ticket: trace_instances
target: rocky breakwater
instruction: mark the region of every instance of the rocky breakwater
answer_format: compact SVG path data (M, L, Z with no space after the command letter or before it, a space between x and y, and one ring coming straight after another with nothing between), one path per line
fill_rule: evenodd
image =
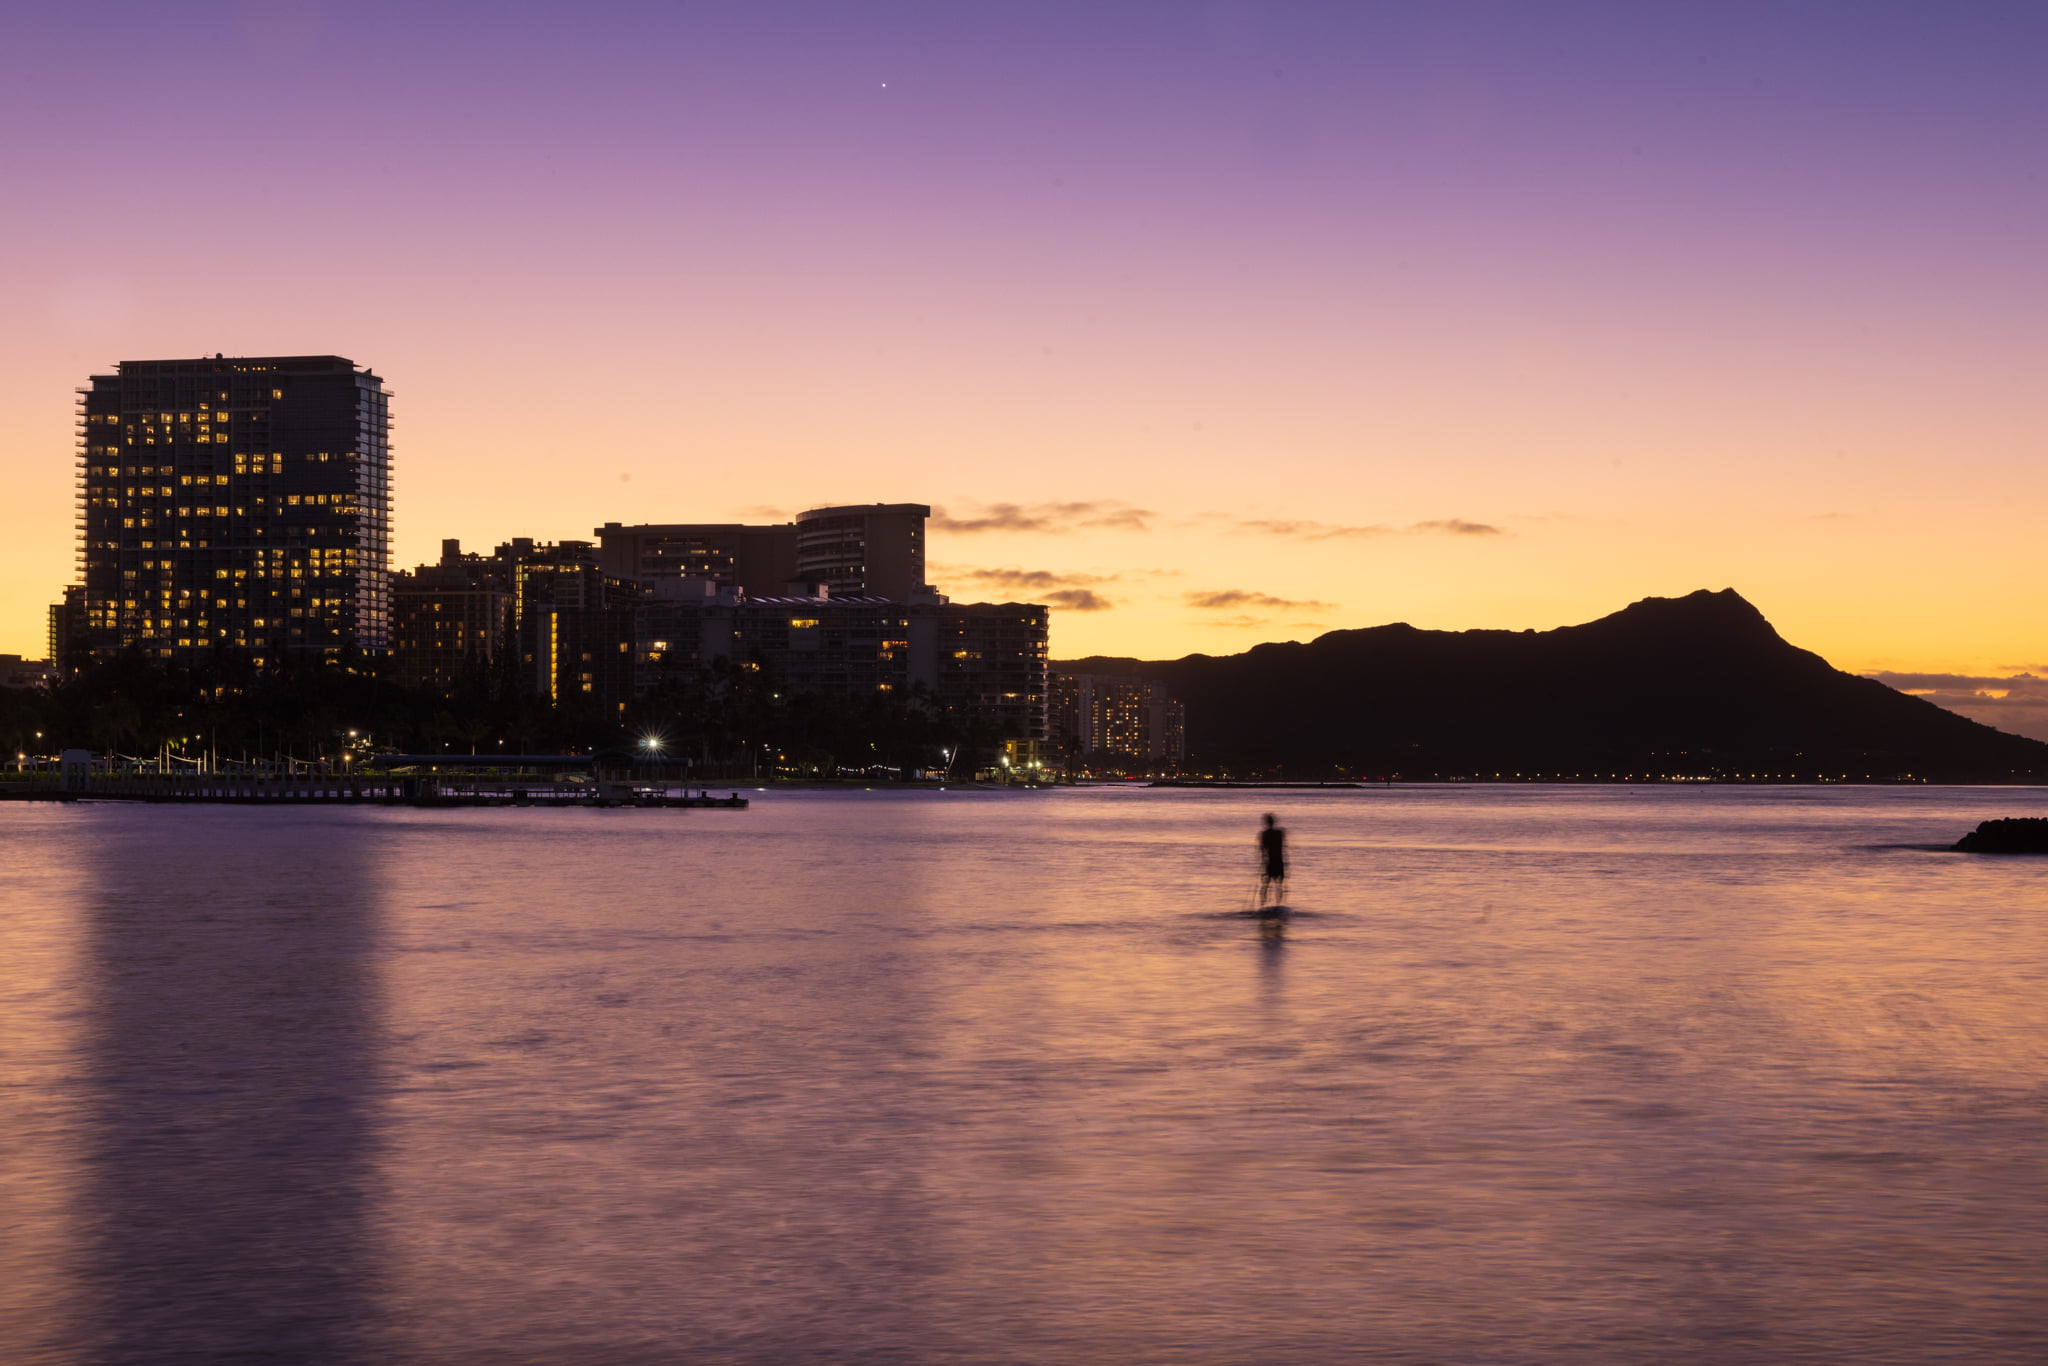
M1955 844L1953 849L1960 852L2004 854L2048 854L2048 818L2005 818L1985 821Z

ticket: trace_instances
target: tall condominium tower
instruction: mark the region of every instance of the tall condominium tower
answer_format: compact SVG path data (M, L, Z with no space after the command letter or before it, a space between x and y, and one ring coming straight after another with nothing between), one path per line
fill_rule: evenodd
M389 611L390 468L388 394L379 377L337 356L225 358L124 362L80 391L80 545L86 638L96 655L136 646L150 656L190 664L214 647L234 647L267 661L297 652L381 651L387 646Z

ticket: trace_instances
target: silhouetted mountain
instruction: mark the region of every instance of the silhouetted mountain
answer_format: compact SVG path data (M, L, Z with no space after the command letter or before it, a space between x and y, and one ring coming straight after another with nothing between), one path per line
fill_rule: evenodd
M1422 631L1405 624L1331 632L1307 643L1263 644L1241 654L1153 662L1097 657L1054 665L1060 671L1132 675L1163 681L1185 702L1190 764L1239 774L1457 776L1738 776L1886 778L1905 775L1938 781L2020 781L2048 778L2048 744L2000 732L1878 683L1836 671L1817 655L1788 644L1753 606L1732 590L1644 600L1591 623L1546 631Z

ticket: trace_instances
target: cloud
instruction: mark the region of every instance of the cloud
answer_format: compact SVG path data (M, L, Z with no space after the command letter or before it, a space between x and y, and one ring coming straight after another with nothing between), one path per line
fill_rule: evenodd
M1459 518L1422 521L1399 528L1385 524L1357 525L1331 524L1307 520L1245 519L1235 522L1237 529L1293 539L1316 541L1374 538L1398 534L1413 535L1493 536L1506 534L1503 528Z
M984 504L975 515L957 516L936 507L929 523L934 529L958 533L1008 532L1062 534L1078 529L1149 530L1149 521L1156 513L1111 500L1022 504L1003 502Z
M1334 604L1313 600L1293 600L1259 592L1244 590L1216 590L1185 593L1182 598L1191 606L1205 610L1220 610L1249 608L1279 610L1324 610L1332 608Z
M1411 525L1404 530L1410 534L1425 534L1434 533L1458 536L1493 536L1506 534L1502 528L1488 524L1473 522L1465 519L1453 518L1420 522Z
M934 577L946 584L962 582L971 587L1023 596L1071 611L1107 611L1118 605L1115 600L1091 590L1096 586L1115 582L1123 576L1080 572L1067 573L1006 567L956 566L933 566Z
M1932 673L1878 672L1866 676L1984 724L2009 732L2048 742L2048 676L2024 671L2006 678Z
M934 573L947 581L963 580L977 586L1010 591L1044 591L1061 588L1089 587L1115 581L1118 576L1083 573L1066 573L1044 570L1030 570L1003 567L991 568L956 566L934 567Z
M1384 525L1362 526L1347 526L1300 520L1260 520L1240 520L1236 524L1239 529L1288 538L1308 540L1358 539L1394 534L1394 529Z

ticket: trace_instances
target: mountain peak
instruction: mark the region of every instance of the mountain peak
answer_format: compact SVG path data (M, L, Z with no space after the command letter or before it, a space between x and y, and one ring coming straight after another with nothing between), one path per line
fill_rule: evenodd
M1782 637L1760 611L1731 587L1716 591L1703 589L1675 598L1649 597L1636 601L1618 611L1580 627L1563 629L1605 634L1611 631L1666 633L1675 631L1696 639L1784 644Z

